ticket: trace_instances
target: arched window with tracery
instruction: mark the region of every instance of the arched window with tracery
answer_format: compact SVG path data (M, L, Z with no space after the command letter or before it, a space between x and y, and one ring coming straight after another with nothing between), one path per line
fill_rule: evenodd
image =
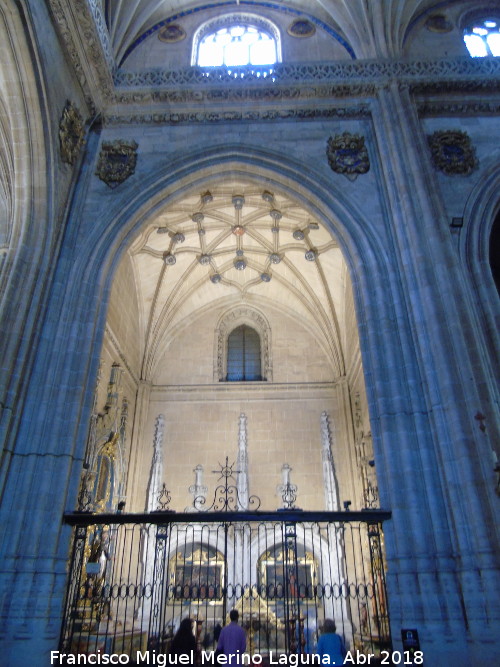
M235 309L231 309L223 313L217 324L215 331L214 368L214 382L220 382L250 380L257 380L272 382L273 375L271 353L271 329L266 317L260 312L250 306L242 306Z
M261 370L261 345L259 335L256 330L245 324L235 328L228 336L227 349L227 381L259 381L262 379Z
M464 30L464 41L469 53L473 57L500 56L500 14L493 16L484 16L467 21Z
M240 13L233 13L204 23L196 32L193 40L192 65L207 67L225 66L230 67L261 66L272 65L281 61L281 45L279 29L270 21L255 15Z

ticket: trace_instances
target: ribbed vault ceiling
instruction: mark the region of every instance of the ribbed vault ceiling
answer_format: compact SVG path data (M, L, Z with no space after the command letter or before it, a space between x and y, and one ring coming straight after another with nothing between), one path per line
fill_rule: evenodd
M133 264L139 299L144 340L143 377L151 377L169 341L210 308L246 303L261 307L264 311L270 307L299 319L312 333L331 361L332 378L344 373L341 343L341 327L346 281L346 268L340 249L328 230L311 217L306 210L284 195L244 181L225 181L200 192L196 192L174 205L167 206L143 231L129 251Z
M322 20L341 33L350 44L359 58L398 56L401 51L404 37L409 25L418 15L434 6L443 9L443 3L435 0L287 0L287 2L274 1L270 4L275 7L292 8L307 15L312 15ZM184 2L180 0L114 0L106 3L107 21L116 62L120 62L129 47L142 35L156 24L182 12L221 5L221 11L230 11L230 5L213 2ZM253 11L258 11L258 3L252 2ZM233 3L245 6L245 1ZM269 7L270 3L262 4Z

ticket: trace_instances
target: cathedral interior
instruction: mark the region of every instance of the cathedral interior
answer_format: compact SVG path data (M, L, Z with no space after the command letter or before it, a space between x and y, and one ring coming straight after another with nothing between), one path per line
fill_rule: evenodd
M324 620L332 617L349 650L434 667L452 659L457 667L495 664L500 623L499 447L500 195L500 6L495 0L230 0L223 2L155 0L0 0L0 518L0 642L7 667L54 665L51 651L72 656L123 655L132 665L137 651L165 651L182 618L192 617L199 647L209 650L232 608L239 610L250 654L313 654Z

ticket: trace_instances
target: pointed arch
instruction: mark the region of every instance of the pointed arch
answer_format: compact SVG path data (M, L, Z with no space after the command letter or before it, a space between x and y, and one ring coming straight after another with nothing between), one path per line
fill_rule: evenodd
M500 316L500 300L494 279L490 259L490 242L494 222L500 214L500 169L498 165L491 165L486 178L480 181L469 197L464 213L464 232L462 236L460 249L463 260L470 274L474 291L479 298L474 299L481 323L477 335L484 335L488 352L490 356L492 368L497 368L500 363L500 338L499 334Z

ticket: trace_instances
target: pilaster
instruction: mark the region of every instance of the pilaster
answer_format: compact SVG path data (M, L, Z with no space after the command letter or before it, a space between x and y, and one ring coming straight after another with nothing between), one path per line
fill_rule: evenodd
M446 638L459 637L471 645L471 654L457 655L457 665L469 664L474 652L489 638L499 617L497 563L498 539L494 516L494 485L490 470L495 422L493 388L488 385L488 374L480 362L482 338L467 306L470 295L450 239L447 221L422 128L408 90L393 83L379 90L373 109L373 127L386 194L388 225L393 245L394 272L390 279L400 288L401 303L394 303L405 366L397 370L407 381L407 394L379 415L383 438L382 449L395 532L407 522L406 549L397 534L392 536L399 556L395 557L390 540L388 549L390 594L395 600L391 608L394 638L399 635L399 627L423 627L424 646L429 641L428 655L434 655L426 664L439 664L446 650ZM400 409L408 411L408 438L391 429L392 416ZM478 431L473 415L484 404L492 429L487 437Z

